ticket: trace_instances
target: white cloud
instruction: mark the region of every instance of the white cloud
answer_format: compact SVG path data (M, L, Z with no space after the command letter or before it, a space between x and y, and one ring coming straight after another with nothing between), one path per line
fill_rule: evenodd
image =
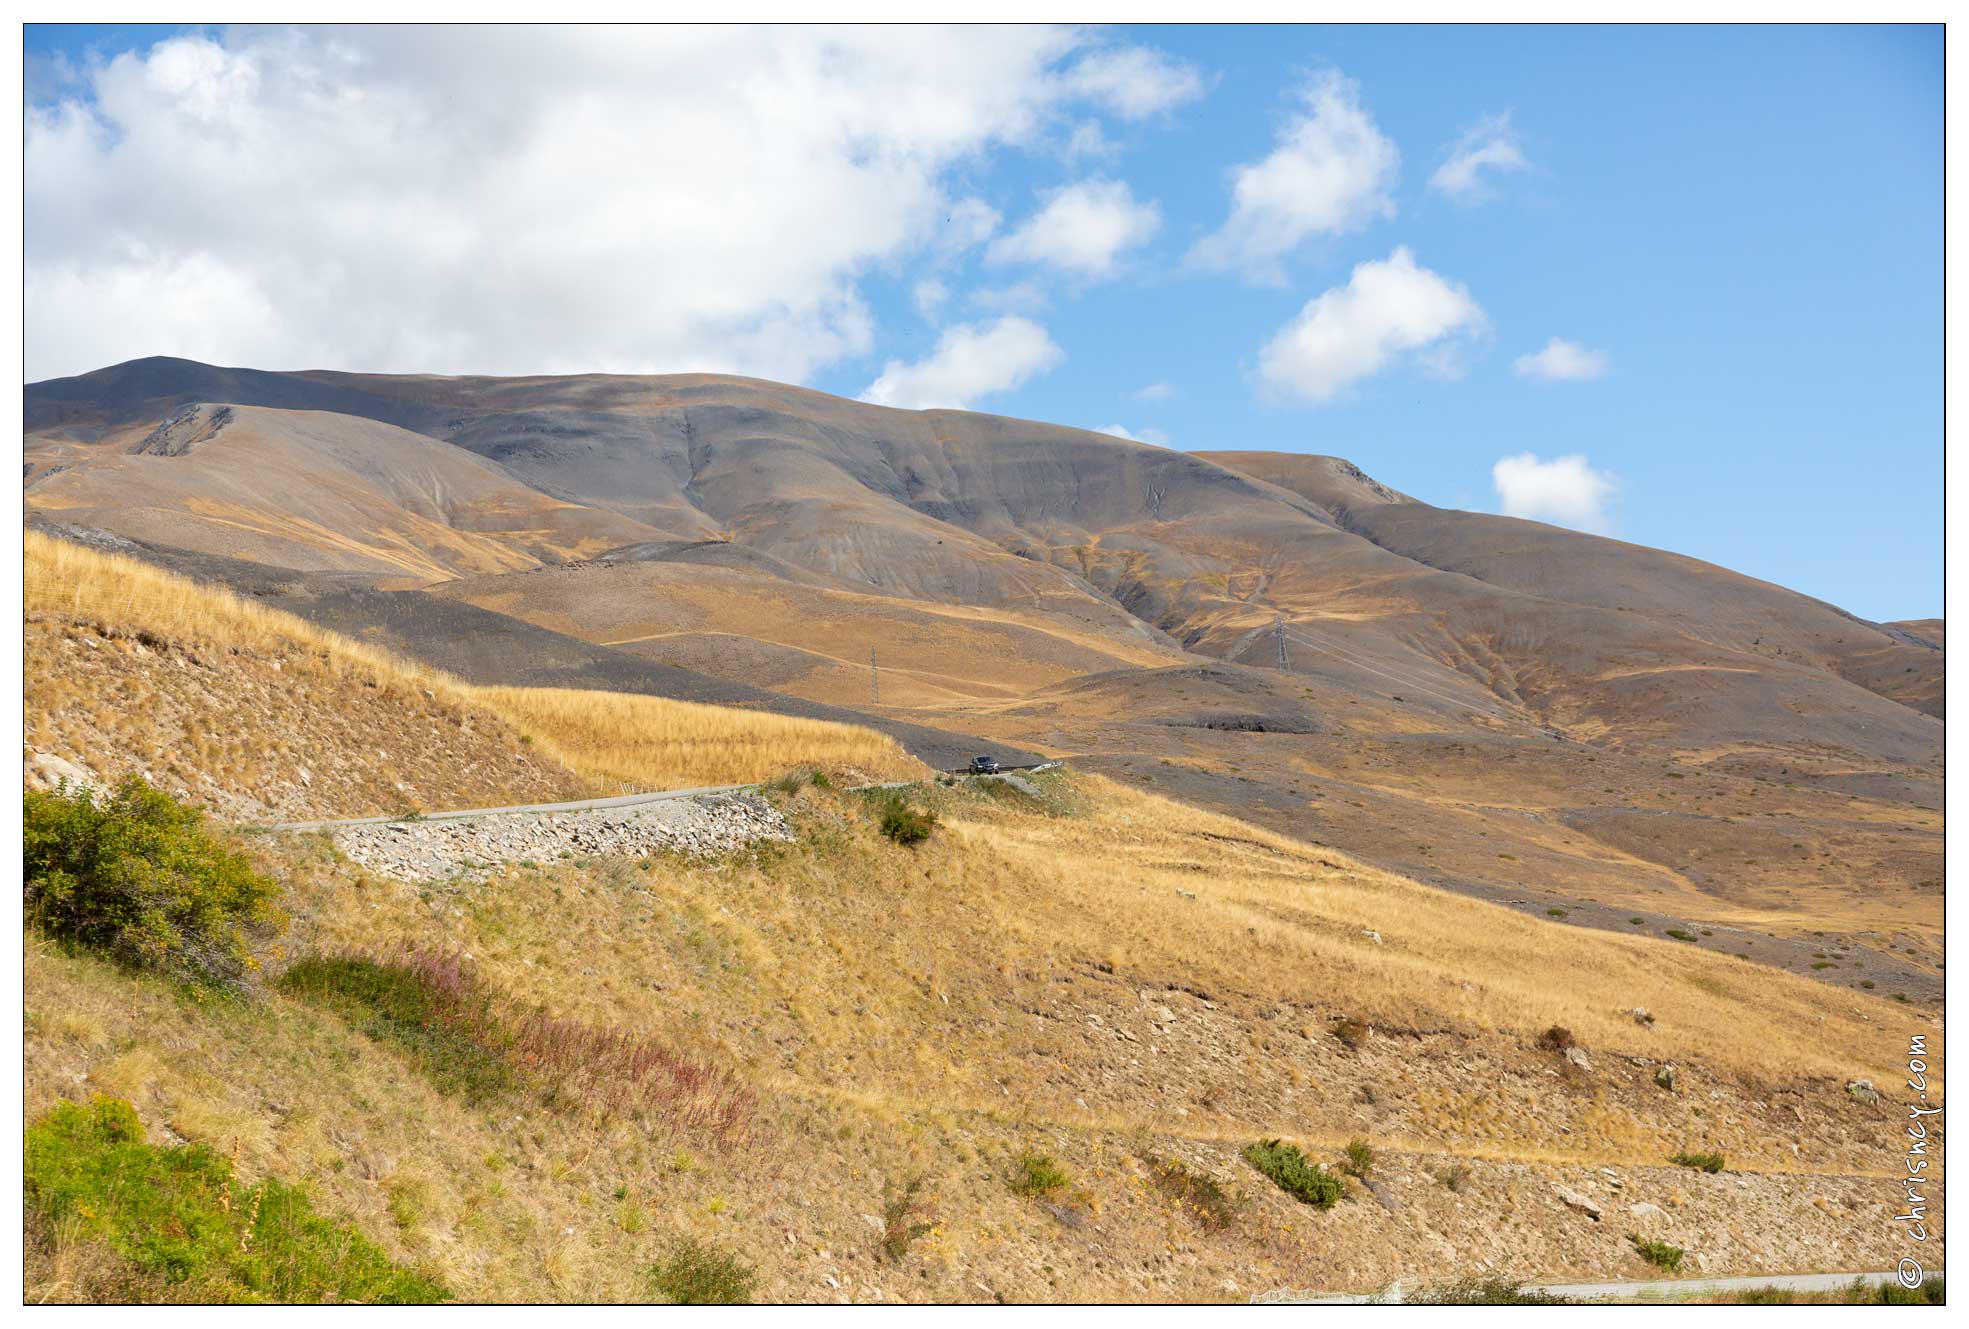
M403 27L229 28L222 39L185 35L86 68L82 84L40 78L25 122L25 309L30 380L160 352L237 365L479 373L730 370L794 380L872 347L873 321L858 286L865 273L981 244L996 228L997 213L956 187L957 174L997 150L1044 147L1057 126L1096 112L1139 116L1193 94L1180 66L1130 47L1097 49L1083 30L1027 27Z
M1416 353L1427 368L1439 374L1454 372L1447 354L1486 328L1485 316L1466 288L1416 264L1407 247L1397 247L1388 259L1357 264L1345 286L1332 288L1310 301L1261 351L1259 372L1262 383L1276 392L1317 402L1330 401L1354 382L1377 373L1403 354Z
M967 296L969 304L976 308L998 313L1033 313L1045 309L1049 303L1048 291L1038 282L1026 279L1003 286L974 288Z
M1513 363L1513 372L1519 376L1545 381L1582 381L1601 377L1607 370L1608 358L1603 352L1592 350L1555 336L1539 351L1519 356Z
M1114 47L1093 52L1081 58L1067 74L1067 82L1077 95L1103 104L1125 119L1138 120L1198 98L1204 87L1196 69L1152 49L1140 47Z
M1463 134L1449 156L1432 175L1429 182L1431 188L1461 202L1477 202L1486 195L1483 171L1504 172L1524 169L1528 166L1506 113L1484 118Z
M1541 462L1533 452L1498 459L1492 470L1502 514L1544 521L1602 534L1610 527L1605 505L1618 486L1614 476L1592 469L1584 455L1572 455Z
M1118 145L1109 139L1101 122L1091 119L1078 124L1068 136L1061 150L1063 157L1069 162L1110 159L1119 152Z
M1137 391L1134 395L1136 399L1146 401L1164 400L1174 396L1175 390L1172 385L1165 382L1155 382L1147 385Z
M1047 192L1043 206L1013 232L994 241L987 252L992 263L1024 262L1051 266L1082 277L1097 278L1112 276L1119 255L1148 241L1160 226L1160 211L1154 202L1136 202L1128 185L1121 181L1087 180Z
M1209 270L1236 270L1257 281L1282 281L1279 259L1311 237L1349 233L1396 212L1391 190L1398 174L1399 152L1359 103L1357 86L1334 72L1311 82L1301 93L1306 109L1282 128L1277 148L1263 160L1234 169L1230 217L1221 229L1196 243L1190 261Z
M1055 366L1065 357L1043 327L1027 319L1011 315L991 325L958 325L945 330L931 356L911 364L891 359L878 379L862 394L862 401L913 409L968 409L977 398L1015 388Z
M1170 441L1168 433L1152 427L1143 427L1132 431L1121 424L1110 424L1098 427L1093 431L1132 441L1142 442L1161 447L1169 446Z
M950 294L949 288L942 280L935 278L926 278L917 282L912 289L912 300L919 314L926 320L934 320L938 312L947 301Z
M949 205L937 232L936 247L940 255L947 258L953 257L984 242L994 234L1001 220L999 212L981 199L968 197Z

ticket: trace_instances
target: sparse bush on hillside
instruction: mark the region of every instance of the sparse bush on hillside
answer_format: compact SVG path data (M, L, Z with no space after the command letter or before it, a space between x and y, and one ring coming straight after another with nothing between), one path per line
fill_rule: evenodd
M255 871L246 857L206 829L203 815L132 775L104 796L64 784L51 791L27 791L24 812L25 911L29 922L59 939L99 951L129 966L160 971L196 983L239 989L256 966L251 947L279 926L278 884Z
M82 1245L93 1249L84 1260L92 1286L47 1289L55 1298L136 1301L430 1304L450 1298L442 1285L393 1263L360 1235L315 1213L304 1191L270 1178L250 1187L235 1179L229 1161L202 1145L147 1145L143 1128L128 1102L98 1096L88 1107L64 1102L30 1126L26 1133L24 1188L30 1246Z
M1471 1175L1466 1165L1454 1164L1447 1168L1439 1171L1435 1174L1438 1181L1446 1188L1453 1192L1461 1193L1468 1184Z
M1324 1209L1330 1208L1345 1194L1345 1183L1341 1177L1306 1159L1298 1147L1275 1139L1252 1143L1242 1153L1253 1167L1299 1201Z
M1030 1198L1044 1197L1065 1188L1071 1180L1063 1168L1049 1156L1029 1151L1021 1154L1014 1160L1010 1186L1014 1193Z
M1555 1024L1547 1029L1538 1040L1540 1046L1546 1049L1563 1053L1576 1045L1575 1037L1569 1028Z
M650 1284L654 1292L670 1303L681 1305L733 1305L750 1303L756 1281L755 1271L736 1255L727 1250L686 1236L674 1243L665 1259L650 1270Z
M1713 1152L1684 1152L1673 1154L1668 1160L1676 1165L1713 1174L1721 1171L1725 1163L1723 1156Z
M1639 1254L1649 1262L1669 1273L1678 1272L1684 1254L1683 1249L1663 1241L1644 1239L1637 1235L1630 1235L1630 1240Z
M1350 1141L1344 1148L1343 1152L1346 1160L1345 1169L1348 1173L1363 1180L1367 1179L1374 1169L1376 1158L1375 1151L1365 1139L1356 1138Z
M1228 1193L1213 1177L1190 1169L1178 1159L1144 1154L1140 1156L1148 1168L1151 1181L1167 1196L1175 1202L1181 1211L1207 1229L1222 1230L1229 1227L1234 1220L1236 1207Z
M809 781L808 773L796 771L782 774L767 782L762 786L767 791L789 797L796 795Z
M879 824L882 834L899 844L913 846L927 839L935 827L936 819L933 813L910 807L900 796L892 795L881 804Z
M934 1223L926 1205L921 1201L922 1177L911 1177L902 1187L892 1190L886 1197L883 1210L882 1252L891 1261L900 1260L917 1239L934 1230Z

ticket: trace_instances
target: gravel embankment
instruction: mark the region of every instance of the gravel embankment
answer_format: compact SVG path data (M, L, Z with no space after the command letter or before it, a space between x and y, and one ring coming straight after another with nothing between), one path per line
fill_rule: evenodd
M370 871L410 881L481 874L498 864L524 861L547 862L564 856L624 855L638 857L665 850L700 856L722 854L764 841L789 841L794 838L788 823L768 802L754 794L736 793L673 799L622 808L562 813L516 813L452 819L416 820L349 826L331 832L341 853Z

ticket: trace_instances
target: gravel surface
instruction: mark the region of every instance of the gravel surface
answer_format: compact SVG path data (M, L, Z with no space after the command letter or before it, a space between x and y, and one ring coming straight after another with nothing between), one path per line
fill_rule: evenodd
M665 850L701 856L725 853L764 841L789 841L794 838L786 821L768 802L754 794L738 793L671 799L628 807L561 813L516 813L467 818L399 821L341 827L331 832L341 853L370 871L411 881L483 875L498 864L525 861L545 862L566 856L624 855L638 857Z

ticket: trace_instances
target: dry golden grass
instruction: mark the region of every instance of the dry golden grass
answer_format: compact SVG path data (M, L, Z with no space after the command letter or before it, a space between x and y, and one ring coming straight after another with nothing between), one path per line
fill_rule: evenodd
M427 688L462 701L450 676L316 627L295 616L154 567L139 560L28 531L24 543L24 607L26 614L95 619L129 632L144 631L180 643L267 652L307 651L327 671L355 673L369 681L405 688Z
M25 544L25 610L32 619L101 623L130 636L146 634L193 652L264 657L281 665L284 677L303 673L357 688L364 706L395 702L444 715L454 727L481 730L490 745L510 753L529 748L584 788L609 792L759 781L795 769L858 771L876 779L915 776L925 770L890 737L854 726L642 696L560 690L473 687L436 670L316 627L295 616L128 558L29 532ZM132 684L126 697L76 698L57 667L36 670L31 652L26 701L31 739L60 707L86 704L98 713L98 729L141 747L151 681ZM279 732L282 717L273 713L236 716L185 738L210 750L188 754L212 767L226 762L225 741L233 729ZM254 763L235 772L237 784L267 784L280 773ZM395 750L406 761L413 741L395 732L369 748ZM514 787L513 802L553 796L535 780ZM297 750L294 763L321 766L320 755ZM169 754L143 752L145 764L161 765ZM383 811L380 806L336 810Z
M248 1004L204 1003L30 937L26 966L26 1110L98 1089L131 1097L147 1123L236 1154L241 1173L306 1182L327 1212L474 1300L632 1300L649 1296L641 1274L679 1234L725 1243L760 1268L765 1299L1218 1299L1278 1286L1376 1287L1426 1255L1447 1279L1499 1258L1527 1276L1589 1277L1629 1257L1616 1224L1591 1231L1549 1196L1548 1178L1597 1187L1600 1166L1621 1168L1627 1199L1659 1203L1693 1231L1723 1233L1724 1273L1890 1258L1896 1117L1842 1091L1851 1077L1890 1085L1909 1030L1923 1030L1940 1065L1941 1017L1666 942L1567 929L1367 868L1340 855L1095 777L1042 777L1043 801L966 786L912 790L941 820L914 850L883 840L862 798L806 786L788 799L800 840L717 861L597 859L509 866L486 881L398 883L355 869L318 836L263 841L294 918L285 953L412 944L465 951L490 985L560 1015L650 1033L741 1075L761 1095L760 1139L739 1151L635 1121L594 1122L527 1102L475 1108L438 1093L410 1062L326 1013L270 993ZM894 760L818 725L775 740L770 717L635 698L468 688L150 569L30 543L30 613L106 618L163 636L293 656L298 644L385 687L420 688L607 779L662 772L699 784L695 746L724 742L724 761L794 765L787 742L813 742L818 766ZM1255 1177L1237 1151L1278 1135L1323 1158L1354 1135L1373 1139L1403 1206L1398 1216L1363 1198L1313 1217ZM1099 1248L1004 1183L1012 1157L1029 1148L1059 1158L1099 1226ZM1176 1157L1242 1196L1231 1229L1207 1235L1153 1186L1141 1153ZM883 1261L868 1217L913 1176L927 1177L937 1225L900 1265ZM1664 1162L1678 1148L1713 1148L1760 1176L1697 1178ZM1551 1023L1570 1026L1595 1063L1579 1074L1536 1042ZM1470 1185L1456 1194L1428 1179L1443 1160L1468 1166ZM1341 1015L1370 1028L1355 1049L1333 1036ZM1682 1088L1665 1094L1650 1076L1673 1060Z
M928 770L888 735L858 726L643 696L568 689L469 687L466 694L538 740L546 754L599 781L653 788L756 782L799 768L858 773L872 780L917 778Z
M1695 1231L1748 1232L1771 1253L1733 1256L1725 1272L1883 1258L1894 1237L1879 1173L1892 1166L1894 1118L1851 1101L1841 1076L1885 1077L1907 1020L1935 1017L1896 1009L1892 1028L1839 992L1770 974L1740 989L1728 961L1643 941L1593 938L1371 872L1329 854L1093 778L1046 778L1046 803L931 786L911 795L937 807L940 829L915 850L884 841L860 797L806 787L789 800L800 841L725 860L571 861L419 888L359 872L312 835L269 842L295 918L290 950L383 949L399 941L466 951L489 984L566 1016L650 1032L739 1073L760 1092L759 1133L747 1149L522 1105L471 1107L438 1094L410 1063L330 1015L272 994L242 1009L190 1005L165 988L32 942L27 970L29 1113L85 1082L132 1096L147 1121L238 1154L242 1172L307 1181L327 1211L474 1299L619 1300L648 1295L639 1275L681 1233L724 1244L760 1268L765 1299L1075 1299L1221 1299L1226 1277L1243 1287L1377 1287L1425 1253L1450 1278L1501 1256L1526 1276L1581 1277L1622 1268L1623 1242L1550 1202L1547 1177L1593 1187L1599 1166L1620 1168L1627 1199L1661 1204ZM1372 1139L1403 1208L1397 1219L1363 1196L1315 1216L1251 1173L1238 1150L1277 1134L1324 1160L1354 1135ZM1058 1158L1101 1236L1099 1250L1005 1181L1023 1150ZM1207 1233L1153 1184L1143 1152L1216 1178L1237 1200L1231 1227ZM924 1176L936 1226L899 1265L883 1259L869 1215L913 1176ZM1667 1153L1700 1145L1772 1175L1703 1179L1666 1165ZM1562 1017L1592 1050L1596 1071L1575 1079L1535 1039ZM1663 1094L1621 1052L1676 1060L1684 1090ZM1363 1047L1349 1052L1329 1032L1341 1012L1374 1026ZM1619 1017L1631 999L1659 1012L1653 1031ZM1453 1161L1471 1178L1457 1194L1431 1179Z

